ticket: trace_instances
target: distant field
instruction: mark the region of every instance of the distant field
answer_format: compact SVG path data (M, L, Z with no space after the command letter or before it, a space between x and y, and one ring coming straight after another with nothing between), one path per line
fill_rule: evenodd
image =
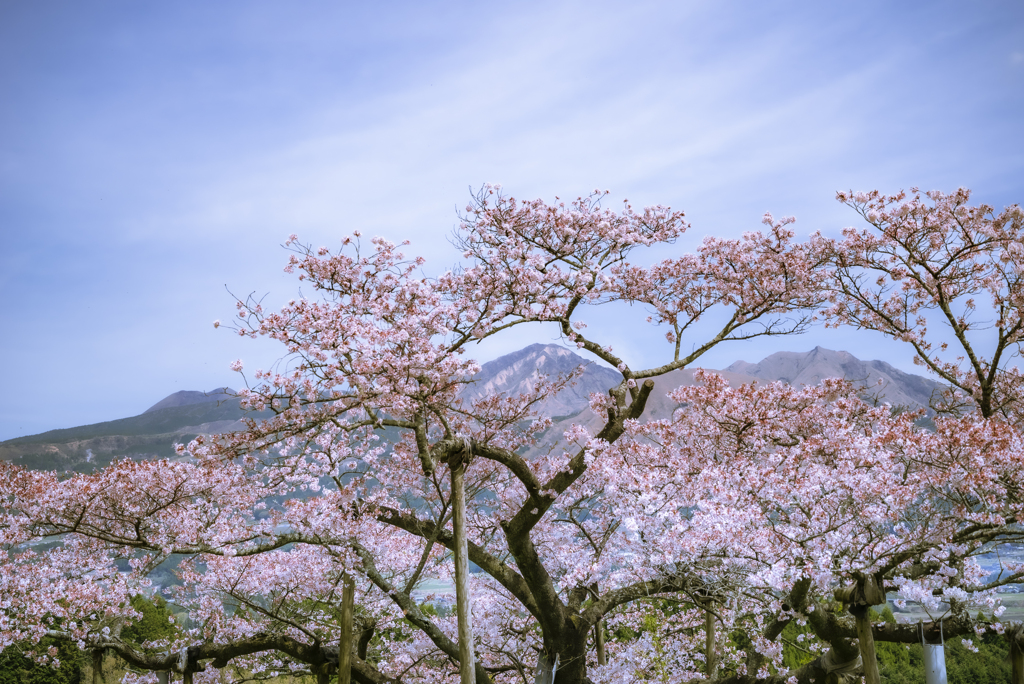
M1024 594L1018 593L1002 593L1001 598L1001 603L1006 609L999 619L1003 622L1012 621L1024 621ZM914 623L920 620L927 621L939 617L939 613L931 617L922 610L918 604L908 603L906 609L901 610L895 607L890 601L890 605L898 621ZM972 615L976 614L978 609L976 608L971 611ZM987 615L989 611L984 611Z
M449 580L433 578L428 578L421 581L412 593L412 598L418 603L422 603L432 597L432 601L443 603L454 600L455 590L454 583Z

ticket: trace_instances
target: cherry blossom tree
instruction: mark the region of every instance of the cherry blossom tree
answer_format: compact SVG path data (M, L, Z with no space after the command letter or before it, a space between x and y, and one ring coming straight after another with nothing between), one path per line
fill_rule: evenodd
M831 264L830 306L824 313L828 326L851 325L878 332L911 345L915 360L948 384L951 389L932 403L942 413L976 412L985 418L996 418L1021 426L1024 379L1018 366L1024 339L1024 280L1024 212L1015 204L998 213L989 205L970 206L970 191L963 188L948 194L937 191L922 194L915 188L889 196L876 191L867 193L839 192L836 199L853 208L870 226L865 229L846 228L842 240L816 239L820 255ZM979 525L986 535L1006 527L997 518ZM1017 498L1016 485L1007 480L1008 495ZM1016 673L1016 681L1024 681L1024 663ZM1013 649L1019 654L1024 644L1013 638Z
M488 185L467 205L454 240L466 260L464 267L431 278L382 238L365 247L355 233L336 252L288 239L289 265L313 293L270 312L253 299L238 302L237 334L270 337L285 346L282 364L247 376L243 405L274 414L236 434L198 438L174 461L116 463L93 476L32 473L4 464L2 542L11 552L2 572L5 640L57 633L117 653L142 670L177 670L203 680L230 662L255 672L309 671L324 680L338 669L339 646L353 636L352 678L360 682L457 681L460 663L470 663L475 682L531 681L537 668L554 672L557 684L622 681L810 681L857 659L857 627L835 612L834 589L865 578L914 600L996 608L995 588L1020 577L1017 567L993 582L981 576L976 555L1018 536L1021 438L1013 424L970 413L939 419L935 433L919 431L910 418L866 405L842 382L802 390L775 385L730 388L714 374L670 396L680 407L670 420L651 420L646 407L656 388L718 344L803 331L833 286L832 317L857 324L868 315L835 284L862 278L854 267L842 275L845 242L796 243L789 220L764 216L765 230L734 239L706 238L695 252L642 265L633 251L670 246L687 228L682 214L663 207L606 209L602 192L568 202L518 201ZM527 325L545 326L622 374L622 382L591 398L590 412L556 428L542 401L574 380L573 375L542 379L527 393L470 399L464 391L479 368L467 353L475 342ZM179 639L140 651L117 638L116 626L135 617L126 598L154 565L173 553L187 555L177 599L193 620ZM453 615L417 601L425 577L452 578L451 555L458 552L455 495L459 477L465 488L467 555L482 570L472 577L474 640L468 645ZM584 317L597 306L619 307L623 316L642 309L665 354L656 366L644 368L590 332ZM795 673L782 668L780 634L794 620L809 625L828 651ZM355 625L343 637L339 603L346 577L355 584ZM875 639L917 642L916 630L902 625L871 628ZM20 584L19 569L37 565L62 582ZM962 611L944 626L946 635L974 633ZM15 612L38 591L49 596L32 615ZM26 544L61 539L61 552L35 553ZM990 405L1010 411L1006 391ZM112 570L127 559L131 573Z
M407 476L364 496L380 522L448 548L455 542L441 526L454 508L436 466L460 467L468 455L467 479L472 490L493 492L494 498L474 502L470 515L475 538L468 555L539 623L545 660L559 663L559 681L583 681L586 665L588 636L605 613L651 593L677 592L701 585L698 575L668 575L657 569L626 584L599 588L603 545L594 548L570 521L582 510L596 518L592 491L579 492L590 441L613 442L623 433L626 420L640 418L656 377L686 366L719 342L797 331L809 320L803 311L816 302L811 265L784 222L767 221L769 234L749 234L740 240L706 239L698 253L642 268L625 261L634 248L673 241L683 230L682 215L656 207L637 214L627 205L620 215L598 207L597 196L555 206L507 199L491 188L468 207L457 242L471 262L468 268L430 282L408 278L415 263L399 266L384 242L367 260L302 247L292 263L319 290L333 295L333 310L346 316L337 328L325 330L322 303L298 302L275 315L243 303L249 334L265 334L284 340L301 360L293 372L258 378L265 383L246 394L252 408L279 407L279 417L241 437L228 453L247 453L281 443L309 458L311 442L325 434L381 426L404 431L386 466ZM526 323L554 323L565 337L621 371L625 380L599 408L607 418L594 436L578 428L571 437L575 452L551 453L528 459L518 452L549 422L528 411L550 389L540 386L531 396L461 405L454 390L474 369L457 361L468 343ZM648 305L652 323L669 326L670 361L653 369L634 370L610 348L588 337L578 314L586 306L614 302ZM681 335L712 308L727 307L724 326L687 356L681 356ZM400 504L407 492L423 486L422 477L430 481L437 507L427 517ZM576 566L595 565L595 570L580 574L562 560L570 556ZM544 558L542 546L560 549L554 558ZM535 421L525 430L519 426L526 418ZM622 562L610 553L603 563Z
M288 543L321 546L360 557L352 566L395 603L440 652L457 657L439 622L418 614L410 595L419 573L453 544L451 489L438 470L464 466L469 494L470 559L483 569L510 620L532 620L537 636L524 639L501 660L481 646L477 681L524 666L522 648L533 640L549 662L559 662L558 682L584 680L589 634L605 614L650 594L695 589L699 575L666 575L658 568L625 584L602 584L601 569L618 562L579 532L581 512L596 518L595 493L575 491L588 468L586 455L591 441L612 442L624 433L626 421L641 417L655 378L688 365L719 342L800 331L809 323L808 308L817 302L813 265L784 222L766 217L767 233L751 233L738 240L707 238L697 253L640 267L627 260L634 248L670 244L686 229L682 214L661 207L615 212L601 207L602 192L568 203L518 202L489 186L468 206L456 239L469 261L465 269L433 278L417 277L422 260L405 261L392 244L376 238L365 254L354 235L337 254L288 241L294 253L289 265L320 297L293 301L277 313L264 312L257 301L239 302L240 334L269 336L284 343L289 365L281 372L257 372L242 396L247 408L273 410L276 416L225 439L199 440L188 448L195 464L174 466L191 471L164 497L149 498L152 479L169 480L135 470L132 485L118 483L132 466L120 464L97 477L102 496L90 498L85 478L60 482L64 500L19 504L18 513L33 520L35 536L75 533L105 544L163 554L170 552L243 558L273 552ZM592 435L579 426L570 432L573 451L523 455L552 422L531 407L569 378L555 378L522 397L491 397L469 404L458 396L478 367L463 354L469 344L526 323L553 323L562 336L623 372L624 380L600 406L605 424ZM606 345L586 335L579 314L589 306L617 302L647 307L651 324L668 326L669 360L656 368L635 370ZM375 555L363 544L367 525L382 525L418 545L420 558L401 590L373 568L392 552ZM684 355L682 341L691 326L716 307L726 312L719 330ZM259 511L273 497L298 496L286 506ZM390 431L395 444L387 450L374 444L381 431ZM596 569L582 573L576 566L589 562Z
M1024 578L1024 566L1006 562L1002 576L991 579L976 558L996 545L1021 542L1022 435L1007 424L974 416L939 419L935 433L917 428L911 415L892 416L888 407L871 407L858 398L852 385L834 379L814 388L797 389L779 384L731 388L718 376L704 373L701 386L678 388L672 395L682 405L671 419L632 425L620 441L595 449L617 491L615 515L635 531L633 552L665 559L713 559L731 570L738 593L721 593L725 626L731 631L745 613L768 620L750 634L759 644L738 667L767 680L817 681L833 668L854 667L860 655L855 624L836 616L836 588L869 579L904 600L915 600L940 618L951 603L956 609L942 623L946 637L973 636L977 627L969 608L999 615L997 589ZM768 665L781 654L777 639L789 621L804 622L829 650L800 670L773 678ZM870 628L875 640L919 643L918 625L875 625ZM652 463L654 457L665 472L662 477L630 480L629 461ZM685 670L684 656L676 660L675 671ZM752 590L757 600L737 601ZM690 508L679 508L678 501L694 501Z
M856 211L871 227L861 230L847 228L841 240L819 238L817 243L823 257L831 263L831 306L824 312L828 326L851 325L880 332L912 346L915 360L959 392L961 401L950 396L955 411L964 400L986 417L999 414L1014 422L1021 421L1022 376L1016 364L1021 356L1024 328L1024 212L1015 204L998 213L989 205L970 206L970 191L921 193L915 188L888 197L877 191L867 193L839 192L836 198Z

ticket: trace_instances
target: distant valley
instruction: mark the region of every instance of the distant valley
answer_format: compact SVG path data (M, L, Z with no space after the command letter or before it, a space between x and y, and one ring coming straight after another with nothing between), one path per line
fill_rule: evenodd
M186 443L199 434L215 434L241 429L245 415L230 388L219 388L209 392L185 391L172 394L136 416L0 441L0 458L31 468L91 472L119 458L147 459L173 457L175 443ZM779 381L797 385L813 385L828 377L842 377L867 388L871 398L910 410L926 407L933 393L944 389L940 383L899 370L882 361L862 361L848 352L816 348L807 352L778 352L756 363L738 361L719 372L733 384ZM563 346L535 344L484 364L475 381L462 394L469 400L500 393L516 393L528 389L543 375L564 374L585 363L586 368L575 385L543 401L540 410L559 419L597 425L601 419L589 410L588 395L605 391L622 379L617 371L589 362ZM676 406L667 395L678 386L693 384L694 369L683 369L658 379L647 408L651 418L669 417ZM248 414L258 419L269 414Z

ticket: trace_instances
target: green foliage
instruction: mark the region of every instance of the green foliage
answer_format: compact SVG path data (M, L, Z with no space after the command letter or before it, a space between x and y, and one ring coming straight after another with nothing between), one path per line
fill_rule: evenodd
M56 669L48 665L39 664L25 654L28 645L12 645L0 653L0 684L77 684L80 680L82 654L74 642L46 638L32 650L45 653L51 647L56 648L56 657L60 664Z
M973 639L974 646L979 650L975 653L962 644L960 637L945 643L945 655L948 684L1004 684L1010 680L1011 668L1008 657L1008 642L999 635L990 634L982 638ZM881 678L885 684L925 684L923 647L919 644L907 644L875 642ZM792 668L800 667L818 656L804 646L818 641L807 626L801 627L794 622L789 624L783 632L784 648L783 654L785 666ZM871 621L896 622L892 610L887 605L880 614L872 610L870 616ZM801 634L805 636L801 642L798 638Z
M973 641L979 652L975 653L970 651L957 640L946 644L947 673L949 684L1003 684L1010 681L1011 673L1011 665L1009 661L1009 643L1000 635L989 634L982 638L975 638Z
M168 620L172 614L168 609L166 601L158 595L154 596L152 600L138 593L131 600L131 606L142 614L142 618L122 629L121 638L142 645L147 642L155 641L172 637L176 631L175 624Z
M919 643L910 645L896 643L876 642L875 646L878 657L880 675L885 682L895 684L925 684L924 663L923 649ZM871 609L870 618L875 621L880 619L887 623L896 623L895 617L888 603L879 617L875 609ZM949 658L947 647L947 667Z
M796 669L817 658L820 654L810 649L810 645L819 643L808 625L799 625L796 621L792 621L787 624L782 633L783 645L783 665L790 669Z

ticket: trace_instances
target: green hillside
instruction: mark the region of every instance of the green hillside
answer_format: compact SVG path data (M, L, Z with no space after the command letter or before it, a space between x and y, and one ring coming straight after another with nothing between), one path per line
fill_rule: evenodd
M175 456L174 444L188 442L200 433L215 433L240 428L239 420L246 416L257 418L267 417L269 413L247 413L241 409L238 399L230 396L215 397L193 392L182 392L167 398L148 411L136 416L71 428L59 429L0 442L0 458L32 469L91 471L108 464L116 458L170 458ZM165 405L175 398L181 401L180 395L197 395L185 396L183 405Z

